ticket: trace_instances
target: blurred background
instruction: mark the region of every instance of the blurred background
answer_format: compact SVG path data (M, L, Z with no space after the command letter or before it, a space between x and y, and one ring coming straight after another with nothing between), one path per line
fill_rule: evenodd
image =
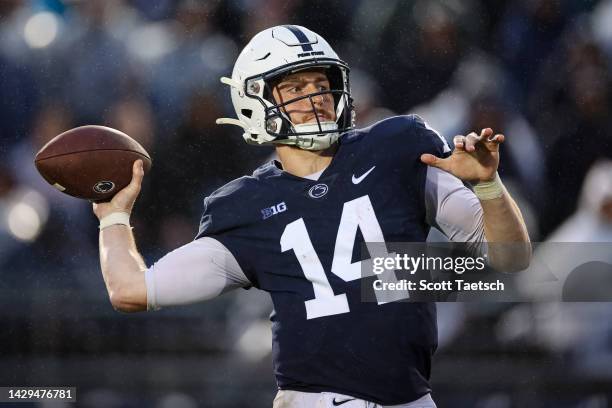
M44 182L33 167L33 156L50 138L77 125L100 124L120 129L139 141L155 160L131 220L140 249L149 265L167 252L193 239L197 230L203 198L221 184L249 172L268 159L273 150L245 145L237 129L213 125L217 117L234 115L228 91L217 78L230 74L239 51L256 32L276 24L302 24L324 36L349 65L359 127L394 114L418 113L447 138L486 127L505 133L500 174L525 214L533 241L612 242L612 119L611 114L612 0L338 0L210 0L0 0L0 386L78 386L79 407L267 407L276 392L271 366L268 316L272 308L266 294L241 290L204 304L133 315L115 313L108 300L97 259L97 222L88 203L62 195ZM529 407L599 408L612 406L612 304L439 303L440 346L435 358L432 382L438 407L494 408ZM62 407L43 403L28 406Z

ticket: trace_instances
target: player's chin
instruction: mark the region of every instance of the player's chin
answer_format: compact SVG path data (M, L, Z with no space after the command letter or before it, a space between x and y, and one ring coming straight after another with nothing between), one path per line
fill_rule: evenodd
M307 124L325 123L336 122L329 117L325 116L319 116L318 120L318 122L316 117L313 117L302 123Z

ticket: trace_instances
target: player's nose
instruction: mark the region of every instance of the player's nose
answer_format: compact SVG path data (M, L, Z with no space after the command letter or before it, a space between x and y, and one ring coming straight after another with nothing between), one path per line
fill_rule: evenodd
M321 105L325 103L329 102L329 94L327 93L322 93L322 94L311 96L312 99L315 104ZM321 91L318 87L313 85L312 87L308 89L308 93L310 94L317 93Z

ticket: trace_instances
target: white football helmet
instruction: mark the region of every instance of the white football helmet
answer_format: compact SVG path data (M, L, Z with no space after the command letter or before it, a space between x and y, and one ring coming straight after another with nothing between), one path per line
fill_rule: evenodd
M222 77L221 82L231 87L231 97L238 119L228 118L218 118L216 124L230 124L240 126L244 131L243 136L247 143L259 145L280 144L294 145L307 150L321 150L327 148L337 141L340 134L354 127L354 112L349 83L349 69L346 63L342 62L324 38L303 27L294 25L284 25L270 28L256 34L241 53L236 61L231 78ZM272 96L271 81L280 79L285 75L312 68L324 68L330 84L330 89L295 98L279 104L275 102ZM287 105L302 99L308 98L314 111L315 107L312 97L322 94L332 94L334 99L336 118L335 122L320 121L315 111L316 123L293 124L283 108Z

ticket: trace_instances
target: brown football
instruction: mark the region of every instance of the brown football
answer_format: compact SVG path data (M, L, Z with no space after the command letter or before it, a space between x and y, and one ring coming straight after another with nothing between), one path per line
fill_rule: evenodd
M39 172L46 181L63 193L79 198L94 201L109 201L113 195L129 184L132 176L132 166L135 160L142 158L145 174L151 169L151 158L144 148L136 141L120 131L105 126L88 125L69 130L55 137L42 147L35 157L35 164Z

